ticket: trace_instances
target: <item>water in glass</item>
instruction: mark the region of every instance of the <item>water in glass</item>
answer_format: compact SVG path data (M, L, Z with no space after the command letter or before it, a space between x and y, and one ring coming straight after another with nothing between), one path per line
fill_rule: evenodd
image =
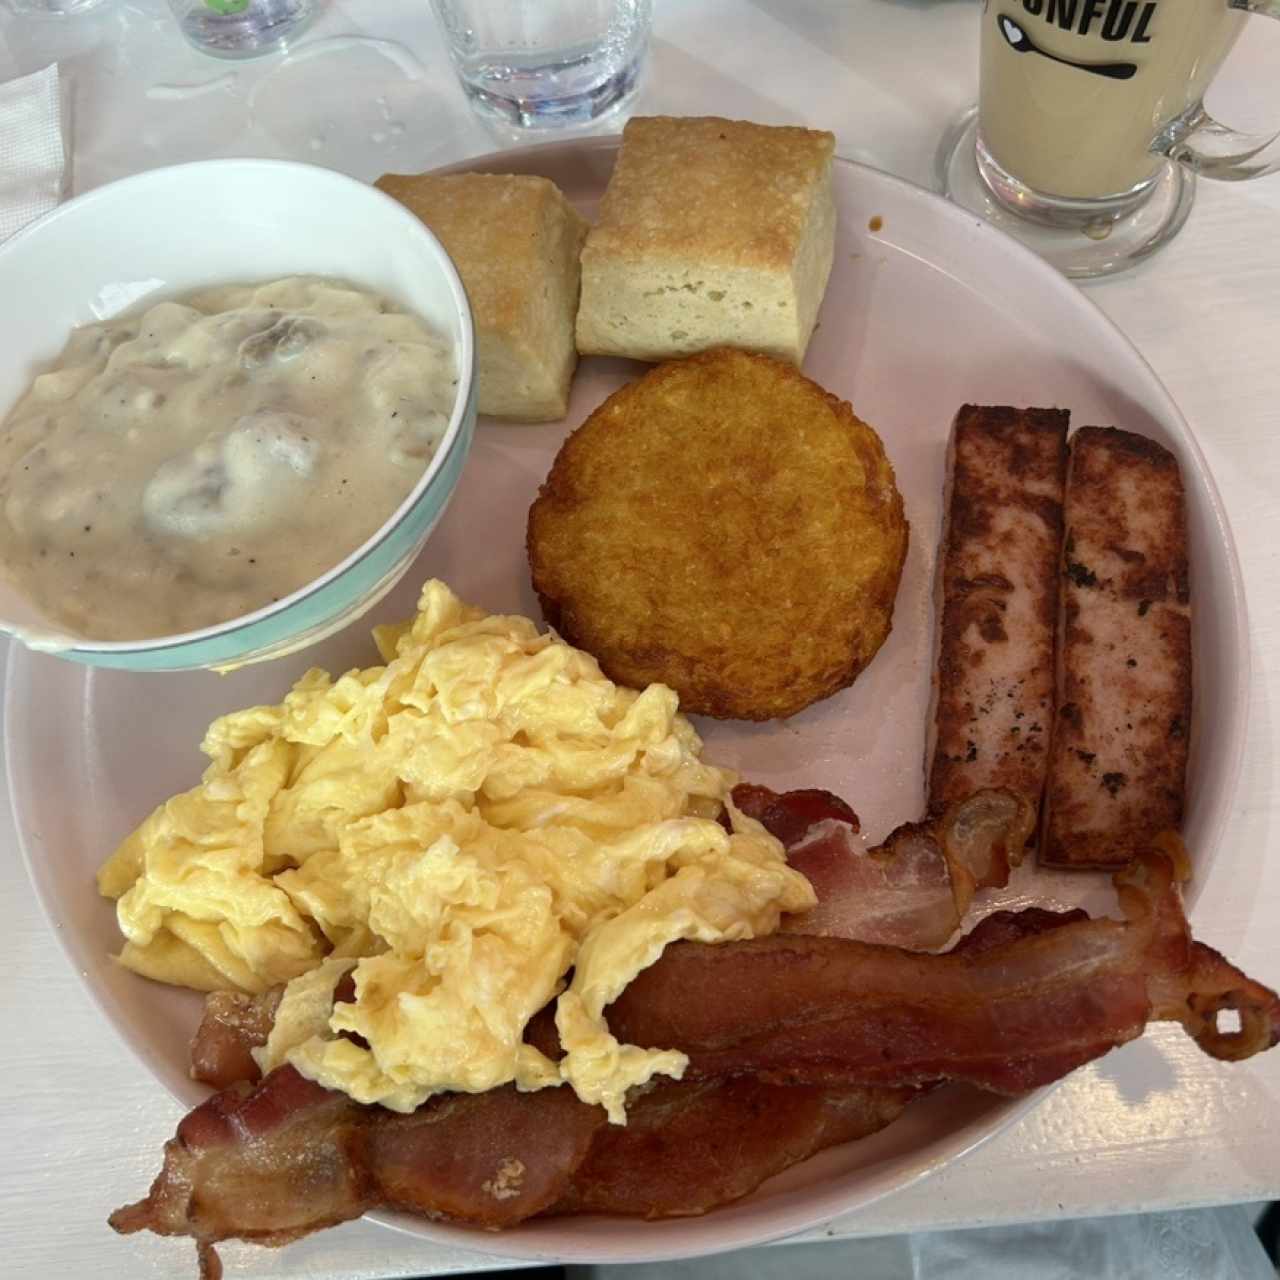
M525 130L593 124L615 113L630 100L637 88L652 17L652 0L432 0L463 87L478 111L501 124Z
M314 15L317 0L169 0L171 8L185 36L197 49L214 56L229 58L252 57L279 49L286 41L300 33Z

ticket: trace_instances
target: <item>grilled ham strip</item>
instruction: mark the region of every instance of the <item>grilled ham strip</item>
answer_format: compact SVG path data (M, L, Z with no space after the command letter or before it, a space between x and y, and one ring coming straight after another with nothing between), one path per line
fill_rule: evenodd
M1084 427L1072 437L1065 512L1066 529L1062 560L1062 623L1059 643L1060 701L1054 726L1040 859L1045 865L1111 867L1123 864L1156 830L1177 829L1182 820L1192 695L1191 617L1185 503L1178 463L1168 450L1144 437L1110 428Z
M935 813L983 788L1006 788L1021 794L1037 809L1045 780L1054 704L1054 652L1068 417L1067 411L966 405L957 413L948 452L948 472L944 502L946 519L936 575L938 630L934 698L926 763L929 811Z

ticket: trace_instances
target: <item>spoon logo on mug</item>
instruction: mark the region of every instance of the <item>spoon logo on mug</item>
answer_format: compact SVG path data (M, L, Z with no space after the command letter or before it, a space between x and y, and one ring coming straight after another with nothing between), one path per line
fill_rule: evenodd
M1137 72L1137 65L1131 62L1098 64L1078 62L1052 53L1036 45L1021 27L1012 19L1002 14L998 19L998 28L1005 40L1014 51L1021 53L1034 53L1064 65L1093 74L1113 79L1124 80L1130 79ZM1036 0L1023 0L1027 3L1036 3Z
M1280 18L1279 0L1006 0L997 4L982 0L979 106L954 128L938 162L943 191L954 201L1023 242L1071 277L1087 277L1120 271L1167 245L1187 220L1195 190L1195 176L1234 179L1254 177L1280 169L1280 134L1234 132L1205 109L1204 96L1244 30L1250 13Z
M1038 19L1051 31L1057 29L1077 37L1108 43L1150 44L1151 26L1159 0L1019 0L1023 14ZM1080 60L1049 51L1029 33L1028 24L1002 12L997 17L997 28L1009 47L1016 52L1039 55L1057 63L1109 79L1128 80L1136 74L1139 65L1133 62L1100 62Z

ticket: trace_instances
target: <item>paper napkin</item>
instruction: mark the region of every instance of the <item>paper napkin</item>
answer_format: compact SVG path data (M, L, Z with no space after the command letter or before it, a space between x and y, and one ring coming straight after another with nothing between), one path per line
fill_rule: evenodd
M62 124L62 107L57 63L32 74L0 85L0 242L9 237L39 216L57 205L64 193L67 163Z

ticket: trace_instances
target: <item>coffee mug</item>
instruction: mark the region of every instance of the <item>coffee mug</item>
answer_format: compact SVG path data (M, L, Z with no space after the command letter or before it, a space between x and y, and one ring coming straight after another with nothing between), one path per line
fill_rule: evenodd
M983 0L979 107L945 166L948 190L964 203L986 202L1002 224L1027 221L1061 233L1060 264L1072 275L1101 274L1124 266L1164 245L1182 225L1190 208L1195 174L1232 179L1256 176L1280 167L1279 135L1257 136L1234 132L1210 118L1203 105L1204 94L1253 12L1280 18L1280 0ZM976 171L980 188L964 191L965 166ZM1041 252L1054 241L1048 230L1039 236Z

